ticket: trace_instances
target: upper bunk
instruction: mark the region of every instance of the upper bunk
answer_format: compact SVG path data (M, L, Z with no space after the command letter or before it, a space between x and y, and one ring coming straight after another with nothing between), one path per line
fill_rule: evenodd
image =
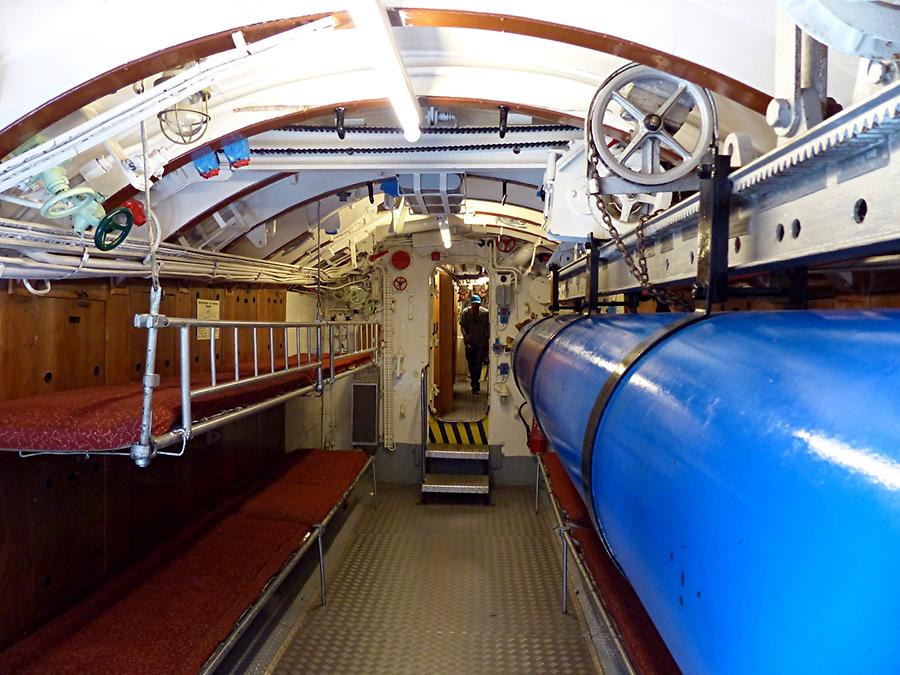
M380 324L373 321L283 321L285 291L204 289L205 298L220 298L224 314L249 318L196 319L200 307L213 306L218 314L220 299L189 298L190 293L173 285L164 305L162 287L150 290L149 297L138 284L123 289L131 307L149 299L150 312L133 314L134 329L120 324L129 315L108 306L104 317L96 309L124 298L94 285L91 296L106 298L102 303L86 299L67 301L65 290L51 298L6 297L3 303L8 332L4 334L4 357L20 358L28 371L48 367L41 379L42 387L7 385L6 392L31 391L31 395L14 396L0 403L0 448L28 456L36 454L84 454L127 455L144 467L157 454L181 454L190 438L303 395L318 394L337 380L377 364L381 338ZM35 332L23 345L15 331L41 330L41 318L50 319L61 331L56 341L72 339L70 352L61 345L55 366L48 361L46 344L55 340L50 332ZM100 365L90 365L92 357L115 371L114 363L130 356L138 356L132 376L104 372ZM67 382L54 383L54 376L66 378L79 382L106 378L106 383L93 386L67 386ZM160 306L190 315L181 318L160 313ZM91 344L98 334L105 334L105 345ZM257 299L268 304L257 311ZM73 371L89 376L72 378ZM57 385L61 389L39 393ZM28 363L30 357L37 357L37 363ZM190 310L191 299L198 309Z

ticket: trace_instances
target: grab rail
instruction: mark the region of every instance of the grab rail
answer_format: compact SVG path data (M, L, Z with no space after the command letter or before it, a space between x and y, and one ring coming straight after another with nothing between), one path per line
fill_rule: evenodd
M429 365L427 362L423 367L420 374L421 417L421 458L422 480L424 482L427 471L427 454L426 456L428 437L428 377Z
M326 321L308 322L213 320L173 317L153 313L135 315L134 326L148 329L142 424L140 441L131 448L131 456L139 466L147 466L159 445L152 435L152 389L159 385L159 377L155 372L157 331L168 327L179 331L179 368L181 400L181 428L163 435L167 446L177 434L184 444L191 438L195 428L192 413L192 400L253 383L269 381L290 374L316 370L316 384L309 389L322 391L326 384L332 384L336 379L336 358L372 355L373 363L377 363L381 340L381 325L374 322L352 321ZM205 329L209 330L209 384L202 386L192 379L192 348L191 329ZM231 329L233 345L233 369L227 382L222 380L217 362L217 343L220 339L218 332ZM250 331L253 357L251 375L247 364L242 369L240 359L240 331ZM276 367L275 330L283 331L284 362ZM268 338L269 364L260 365L259 330ZM326 345L328 355L327 378L323 356ZM289 356L292 330L295 355ZM290 365L295 357L296 365ZM305 356L302 350L305 342Z

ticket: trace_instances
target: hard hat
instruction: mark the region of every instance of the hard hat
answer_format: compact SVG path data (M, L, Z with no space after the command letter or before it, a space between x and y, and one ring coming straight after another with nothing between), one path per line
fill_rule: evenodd
M481 303L481 299L480 295L474 293L471 297L471 303Z

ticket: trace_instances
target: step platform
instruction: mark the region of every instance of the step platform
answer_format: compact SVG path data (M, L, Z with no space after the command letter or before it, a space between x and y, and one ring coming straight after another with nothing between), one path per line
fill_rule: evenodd
M489 475L465 474L449 474L427 473L421 487L422 493L433 494L437 493L446 494L472 494L487 495L490 491L490 479Z
M439 444L441 445L429 445L426 449L426 457L430 459L445 459L478 460L484 461L490 459L490 451L489 446L481 445Z

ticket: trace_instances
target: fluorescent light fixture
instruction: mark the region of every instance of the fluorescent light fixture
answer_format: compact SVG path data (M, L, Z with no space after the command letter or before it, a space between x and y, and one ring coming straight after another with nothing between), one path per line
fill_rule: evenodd
M359 46L373 59L376 70L387 87L387 94L407 141L416 142L421 136L421 110L402 60L401 54L393 35L393 31L381 0L354 0L349 10L356 29L366 34Z
M438 223L442 242L445 249L450 249L452 244L451 235L448 217L446 216L440 216L438 219Z

